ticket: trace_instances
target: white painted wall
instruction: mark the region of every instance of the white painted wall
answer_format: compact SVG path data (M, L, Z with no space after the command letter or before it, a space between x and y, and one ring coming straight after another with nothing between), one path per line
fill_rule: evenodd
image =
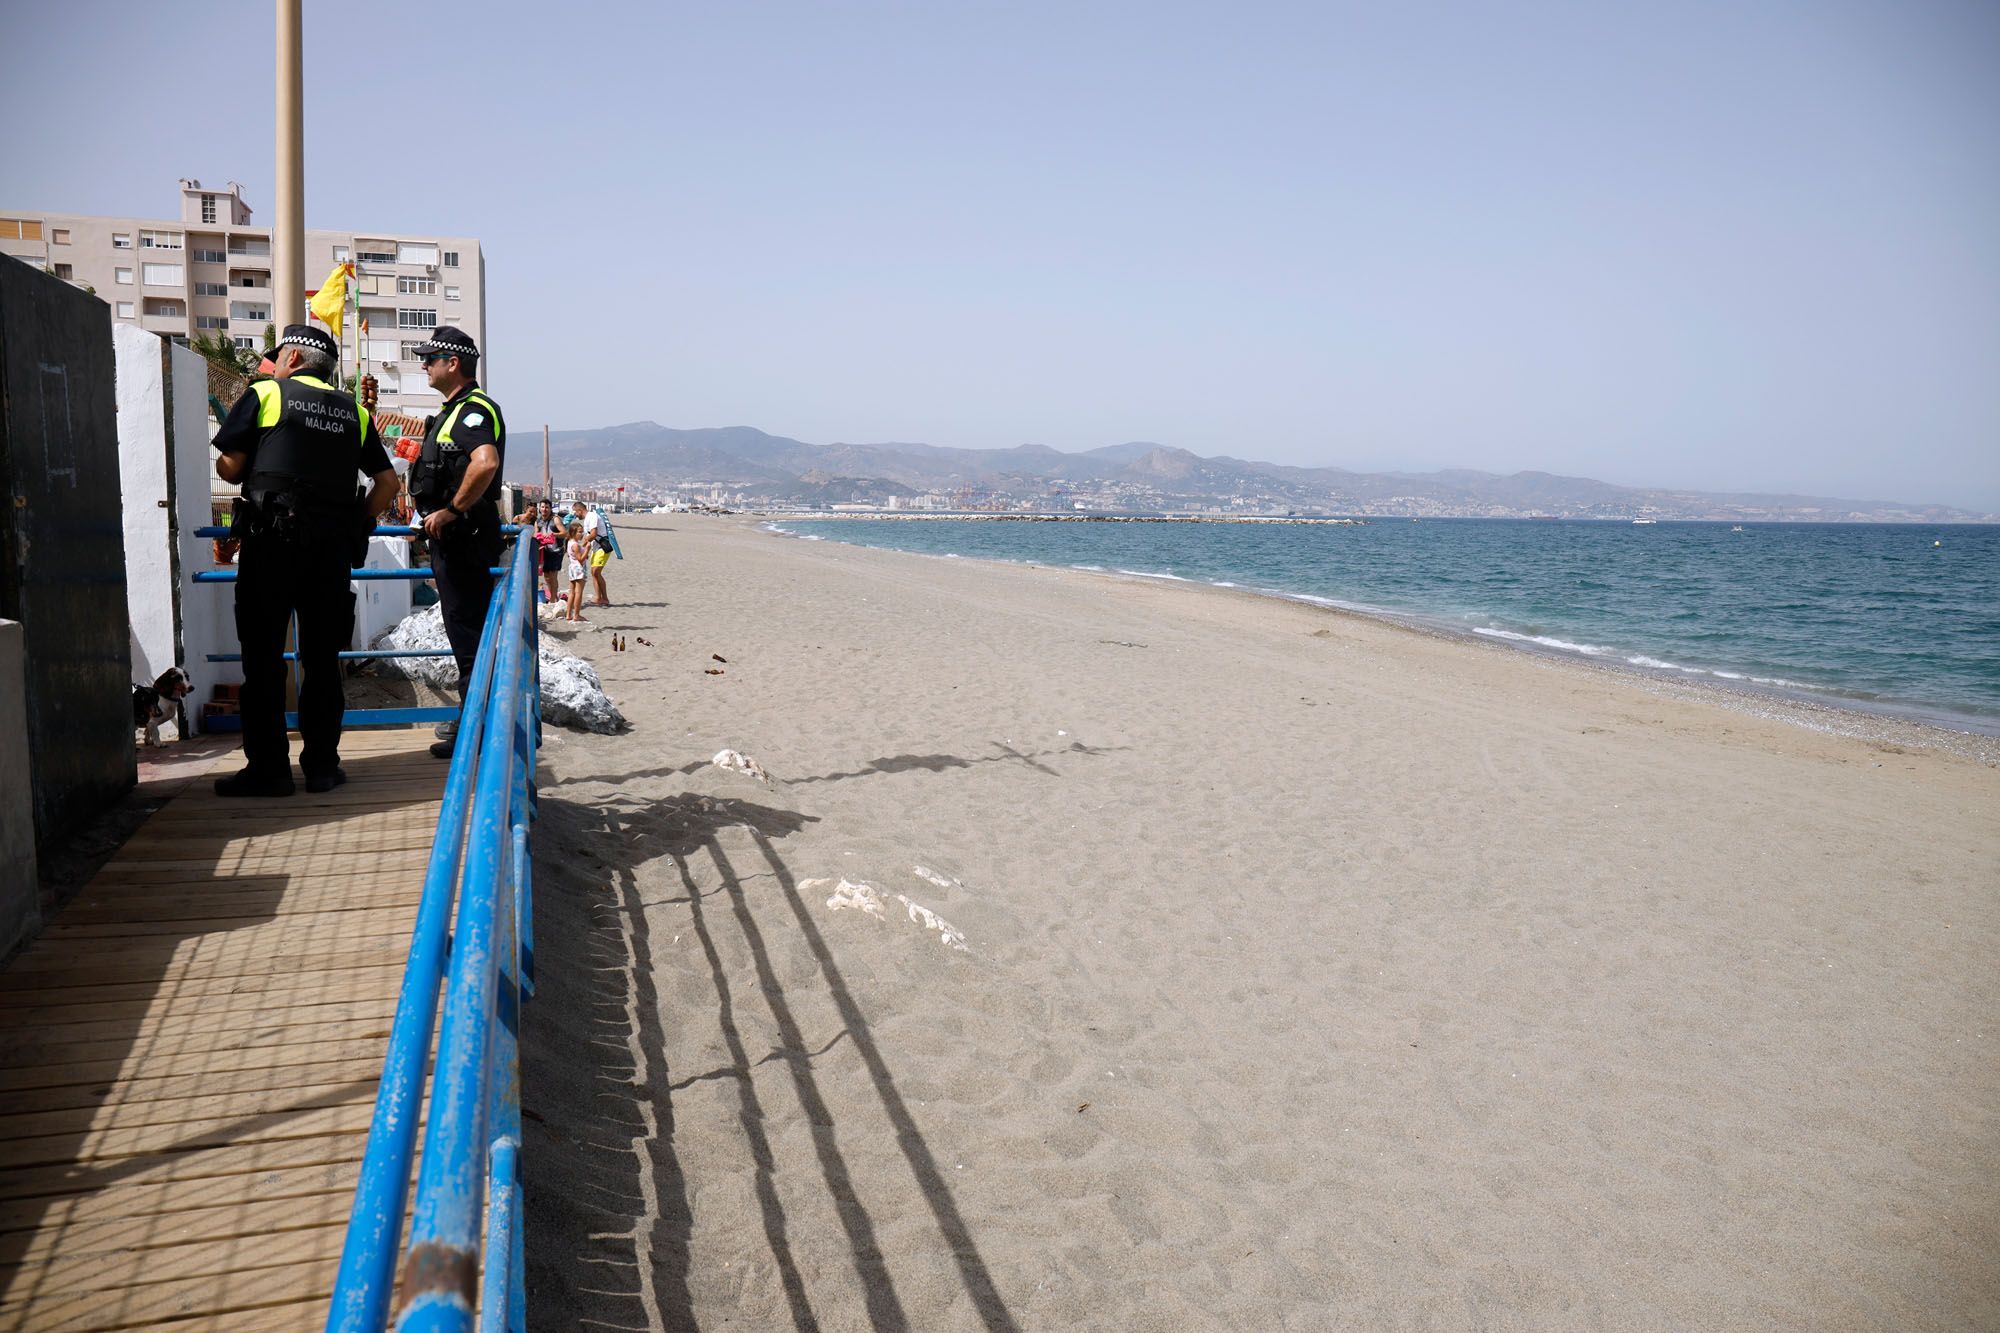
M175 664L187 671L193 689L186 704L190 720L198 728L200 709L218 682L242 680L239 666L207 662L207 654L237 651L231 586L193 583L194 572L213 568L211 543L191 533L210 524L213 476L206 364L198 354L139 328L123 324L113 326L127 587L134 683L148 683Z
M352 647L359 649L369 646L375 637L398 624L412 609L413 580L356 580L352 585L357 594L356 621ZM366 568L411 568L411 543L402 537L376 537L370 539Z
M150 682L177 662L167 480L169 430L161 338L131 325L113 324L124 541L134 683Z
M180 633L184 662L193 690L188 699L190 721L199 729L200 705L210 700L215 683L242 681L240 665L208 663L206 654L238 651L233 612L233 584L194 584L193 572L214 569L211 540L192 537L192 532L213 522L211 493L221 484L215 476L211 443L215 423L209 414L206 361L193 351L175 344L171 350L174 393L172 453L176 479L176 521L180 562Z

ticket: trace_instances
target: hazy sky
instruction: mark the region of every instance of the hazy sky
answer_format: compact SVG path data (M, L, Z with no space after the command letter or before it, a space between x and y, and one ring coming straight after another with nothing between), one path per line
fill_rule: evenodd
M1082 448L1142 438L1213 454L1354 467L1543 468L1634 484L1773 489L2000 507L2000 6L1988 1L1599 4L1082 3L395 5L307 0L308 225L480 236L488 263L493 388L516 425L747 424L808 440ZM172 216L177 176L243 181L260 223L272 221L272 4L0 3L0 206Z

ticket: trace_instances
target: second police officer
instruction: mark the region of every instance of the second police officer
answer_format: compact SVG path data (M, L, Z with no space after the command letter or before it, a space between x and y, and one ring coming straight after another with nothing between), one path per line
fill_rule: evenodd
M443 623L459 672L461 714L464 690L470 681L495 581L491 572L501 555L501 474L505 442L504 422L497 404L477 386L478 349L470 337L453 326L441 325L417 349L431 386L445 397L442 410L428 420L420 453L410 470L410 488L429 546ZM458 723L444 723L430 752L441 759L452 755Z
M338 762L345 701L338 654L351 640L355 612L349 572L365 552L366 534L397 494L398 480L366 409L330 385L339 349L327 332L302 324L289 326L269 356L273 378L256 380L231 409L213 442L220 454L215 468L222 480L241 483L243 497L231 531L241 542L235 591L235 612L243 671L240 706L246 768L214 783L218 795L282 797L294 791L284 713L284 653L287 623L296 615L301 680L298 697L300 760L308 791L325 793L346 780ZM371 485L365 497L357 496L357 476L365 473Z

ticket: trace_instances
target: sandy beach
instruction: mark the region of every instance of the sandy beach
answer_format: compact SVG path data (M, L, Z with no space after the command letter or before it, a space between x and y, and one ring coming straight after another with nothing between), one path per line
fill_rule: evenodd
M549 631L594 664L633 728L620 736L548 733L536 849L537 992L523 1031L532 1327L678 1329L1994 1328L2000 1320L2000 781L1989 742L1931 745L1919 730L1833 735L1624 676L1244 593L1063 570L922 557L773 536L748 519L681 515L624 519L610 607ZM763 774L712 764L726 748Z

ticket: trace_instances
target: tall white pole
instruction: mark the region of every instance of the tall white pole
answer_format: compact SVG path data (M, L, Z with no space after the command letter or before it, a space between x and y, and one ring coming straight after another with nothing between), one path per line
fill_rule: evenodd
M302 27L301 0L276 0L276 190L273 247L274 316L279 327L306 321L304 254L302 62Z

